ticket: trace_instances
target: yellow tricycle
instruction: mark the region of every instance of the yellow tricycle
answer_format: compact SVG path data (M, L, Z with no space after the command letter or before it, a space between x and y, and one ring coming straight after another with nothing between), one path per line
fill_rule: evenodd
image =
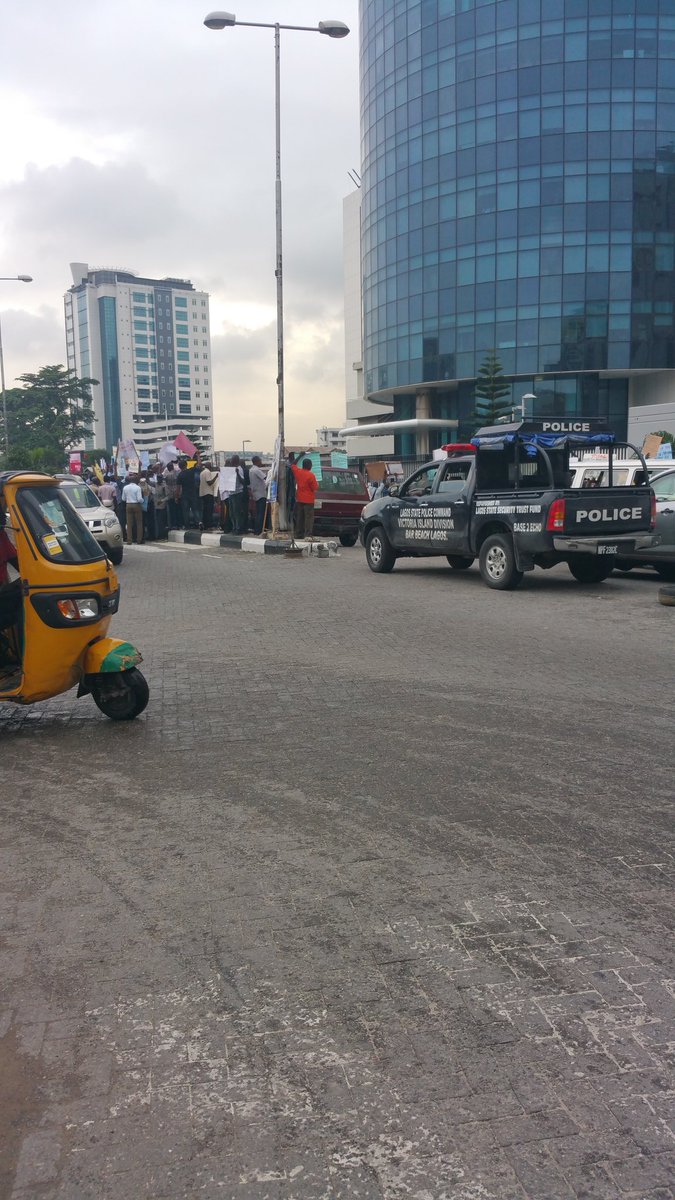
M138 666L143 657L131 643L106 637L111 618L118 610L120 591L116 571L54 477L23 471L0 472L0 701L27 704L51 698L77 686L79 695L91 694L100 711L113 720L132 720L145 709L149 696L148 685Z

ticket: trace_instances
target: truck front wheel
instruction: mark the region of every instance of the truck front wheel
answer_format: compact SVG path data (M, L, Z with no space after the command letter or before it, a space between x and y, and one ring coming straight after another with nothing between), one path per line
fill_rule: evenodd
M574 578L582 584L598 584L607 579L614 569L615 561L613 557L599 559L589 556L579 556L569 560L569 569Z
M513 544L507 536L502 534L491 534L483 543L480 550L479 563L480 573L484 582L491 588L501 590L511 590L517 587L522 579L524 573L517 569Z
M377 525L368 532L365 543L367 563L371 570L377 573L387 573L393 569L396 559L395 553L382 527Z

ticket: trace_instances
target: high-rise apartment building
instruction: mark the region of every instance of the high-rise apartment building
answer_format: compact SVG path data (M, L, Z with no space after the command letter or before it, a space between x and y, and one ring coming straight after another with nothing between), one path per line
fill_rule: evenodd
M72 263L73 285L65 295L65 316L68 366L80 376L99 380L92 392L96 419L90 445L112 449L119 439L133 439L138 450L155 451L182 430L209 453L213 450L213 397L208 294L196 291L190 281L168 278L160 280L141 277L128 271L109 269L89 269L86 263Z
M620 435L625 435L628 415L649 404L658 428L658 411L675 393L675 0L361 0L363 362L367 400L394 405L395 418L458 419L459 431L447 430L453 441L473 432L474 381L486 355L495 350L511 383L515 408L527 392L536 397L527 413L601 417ZM411 434L397 434L397 452L415 452ZM430 449L447 435L434 429Z

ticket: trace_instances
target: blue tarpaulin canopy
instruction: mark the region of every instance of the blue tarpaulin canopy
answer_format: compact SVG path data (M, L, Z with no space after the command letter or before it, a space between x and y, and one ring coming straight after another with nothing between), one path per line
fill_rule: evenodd
M551 433L519 431L506 431L502 434L483 436L475 435L471 440L474 445L498 450L517 441L522 445L529 456L536 456L536 446L541 446L547 449L555 449L567 446L573 447L590 446L607 446L615 441L615 435L609 432L583 433L559 432Z

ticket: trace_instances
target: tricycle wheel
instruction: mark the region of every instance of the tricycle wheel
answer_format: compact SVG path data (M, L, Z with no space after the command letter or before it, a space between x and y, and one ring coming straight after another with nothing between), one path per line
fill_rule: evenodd
M578 555L568 561L569 569L574 578L582 584L592 585L600 583L607 579L614 569L615 563L613 558L598 559L588 556Z
M118 548L113 548L108 551L108 557L113 565L116 566L121 565L123 558L123 546Z
M103 713L112 720L131 720L138 716L146 707L149 697L149 689L146 679L138 669L133 668L128 671L96 675L91 684L91 693L96 704Z

